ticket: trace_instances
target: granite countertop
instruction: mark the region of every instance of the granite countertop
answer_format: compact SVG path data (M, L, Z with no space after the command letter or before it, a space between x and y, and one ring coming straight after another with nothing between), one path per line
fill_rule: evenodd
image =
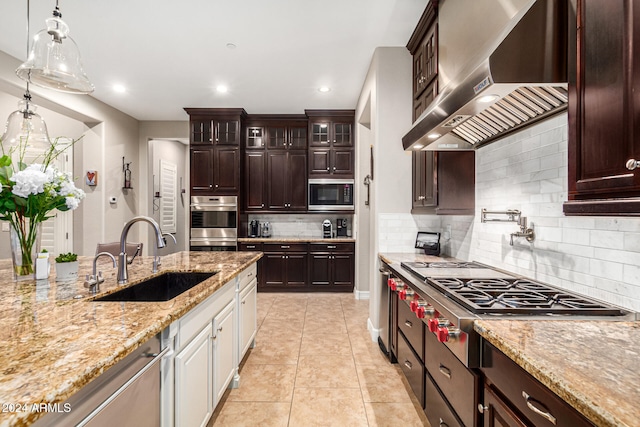
M589 320L476 320L474 328L482 336L569 404L598 426L638 426L640 422L640 369L640 322L620 322Z
M355 242L355 238L347 237L324 238L304 237L289 237L271 236L273 237L265 238L260 237L252 238L238 238L238 242L242 242L247 243L247 242L266 243L305 243L309 242L316 243L350 243Z
M10 260L0 260L0 370L0 401L1 405L63 402L86 384L193 308L262 256L260 252L180 252L162 257L159 274L166 271L189 271L218 272L213 276L168 302L93 302L82 280L69 283L56 283L53 273L47 281L13 282ZM7 412L4 405L0 415L0 426L16 426L29 425L44 413L31 412ZM151 276L152 257L139 257L128 268L130 285ZM110 261L103 257L98 264L105 278L100 294L110 293L123 287L117 285L116 272ZM80 257L79 277L84 278L91 270L93 257Z

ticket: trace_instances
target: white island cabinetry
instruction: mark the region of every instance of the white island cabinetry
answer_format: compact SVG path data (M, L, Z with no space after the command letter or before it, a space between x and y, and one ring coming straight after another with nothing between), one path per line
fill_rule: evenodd
M254 263L181 318L170 325L162 335L172 349L171 355L165 358L162 367L162 427L197 426L206 426L215 408L228 387L237 387L239 383L238 367L243 356L253 341L256 331L256 301L255 286L256 264Z

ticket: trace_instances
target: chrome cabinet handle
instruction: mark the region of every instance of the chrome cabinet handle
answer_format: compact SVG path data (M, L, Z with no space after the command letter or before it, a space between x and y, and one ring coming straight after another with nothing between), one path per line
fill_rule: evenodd
M257 247L254 245L249 245L245 247L248 249L254 249Z
M264 204L261 204L261 208L264 208Z
M448 427L448 423L447 425L440 417L439 422L439 427Z
M633 170L639 167L640 167L640 161L639 161L635 159L629 159L626 163L626 168L629 170Z
M281 249L289 249L290 247L291 246L285 245L281 245Z
M408 369L412 369L412 363L410 361L406 360L405 360L404 364Z
M418 200L425 200L426 197L424 196L420 196L419 195Z
M481 403L479 403L478 406L478 411L482 414L483 414L490 409L489 408L488 406L485 406Z
M411 328L412 326L412 322L408 320L405 320L405 325Z
M523 398L524 398L528 408L535 413L541 416L546 419L554 425L556 425L557 419L547 410L542 410L536 407L533 402L539 403L541 406L542 404L534 399L523 390L522 393Z
M328 245L327 248L330 249L336 249L337 246L333 245Z
M334 172L336 169L335 165L333 168Z
M326 170L329 171L330 170L330 166L329 168L328 166Z
M451 379L451 370L445 366L441 364L439 366L439 372L448 379Z

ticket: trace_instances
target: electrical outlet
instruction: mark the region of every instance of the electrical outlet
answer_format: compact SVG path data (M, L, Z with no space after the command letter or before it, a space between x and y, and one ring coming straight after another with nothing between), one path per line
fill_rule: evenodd
M445 227L444 235L443 236L446 242L447 241L451 239L451 225L449 224L448 223Z
M5 232L9 232L10 230L10 224L7 222L2 222L2 231Z

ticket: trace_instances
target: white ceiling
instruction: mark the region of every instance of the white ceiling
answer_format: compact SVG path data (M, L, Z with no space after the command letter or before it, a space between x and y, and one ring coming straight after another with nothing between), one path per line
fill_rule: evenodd
M303 113L304 109L354 108L374 50L379 46L405 46L426 5L427 0L114 0L107 1L59 0L60 9L81 52L85 71L96 88L92 96L140 120L187 120L183 107L243 107L250 113ZM22 60L26 59L26 0L0 0L3 9L0 15L0 50ZM31 4L31 36L45 27L44 20L51 15L56 1L33 0ZM218 84L228 84L229 92L221 95L214 90ZM114 93L113 84L122 84L128 89L125 94ZM317 88L324 85L332 87L329 93L320 93ZM227 48L228 42L237 45L235 49Z

